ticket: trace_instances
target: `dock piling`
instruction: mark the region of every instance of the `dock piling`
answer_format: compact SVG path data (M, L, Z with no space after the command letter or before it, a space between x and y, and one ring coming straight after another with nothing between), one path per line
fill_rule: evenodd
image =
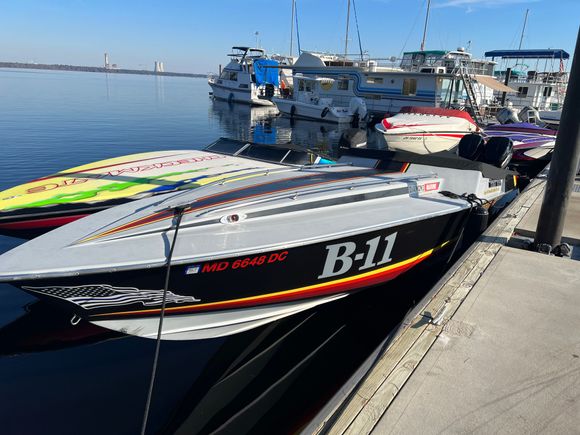
M576 43L572 66L558 133L546 186L545 194L538 221L533 247L541 252L552 253L555 247L560 246L564 222L580 156L580 107L578 103L580 99L580 29Z

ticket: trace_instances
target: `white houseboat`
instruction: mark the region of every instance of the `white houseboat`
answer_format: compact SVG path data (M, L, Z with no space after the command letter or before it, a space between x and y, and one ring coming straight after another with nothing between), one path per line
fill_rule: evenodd
M514 89L517 93L508 97L514 108L532 107L542 111L556 111L562 108L567 87L568 77L564 61L568 61L570 54L561 49L521 49L519 50L495 50L486 52L485 56L494 60L499 59L499 68L495 71L495 75L501 83L507 81L509 87ZM502 93L497 92L495 97L500 98ZM545 114L546 118L550 116L549 112Z
M323 76L335 79L333 86L322 91L320 96L332 98L337 104L346 105L353 96L364 98L369 112L381 114L396 113L404 106L419 106L438 107L447 106L464 107L468 97L462 77L468 75L474 80L484 76L489 79L485 86L503 86L492 75L495 62L472 59L471 55L461 48L456 51L418 51L405 53L399 65L395 64L396 59L391 59L390 64L382 65L377 60L351 60L345 57L309 52L303 52L292 67L294 72L312 76ZM481 91L474 96L480 99L489 98L493 91L486 93Z

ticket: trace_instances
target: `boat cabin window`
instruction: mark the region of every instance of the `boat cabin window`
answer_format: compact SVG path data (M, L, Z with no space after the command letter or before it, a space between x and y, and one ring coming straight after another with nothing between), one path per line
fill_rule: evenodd
M282 148L278 148L273 146L261 145L253 144L246 148L240 153L237 155L273 162L279 162L285 157L288 152L288 149Z
M241 149L247 145L247 143L242 141L232 140L224 138L220 138L219 140L205 148L206 151L211 151L225 154L229 155L233 155Z
M415 79L404 79L403 83L402 94L404 95L408 95L412 96L416 95L417 84L417 80Z
M287 164L303 165L315 163L315 156L307 152L299 151L295 150L291 150L280 162Z
M528 91L528 87L518 87L518 90L517 97L527 97Z
M367 77L366 81L367 83L376 84L382 84L383 82L383 78L381 77Z
M543 96L546 97L550 97L552 94L552 87L548 86L549 87L545 87L543 91Z
M349 80L347 79L339 79L337 82L337 89L340 90L349 90Z
M233 81L237 81L237 72L230 72L229 75L229 80Z
M307 80L299 80L298 85L298 90L301 91L312 92L313 88L313 84L311 81Z

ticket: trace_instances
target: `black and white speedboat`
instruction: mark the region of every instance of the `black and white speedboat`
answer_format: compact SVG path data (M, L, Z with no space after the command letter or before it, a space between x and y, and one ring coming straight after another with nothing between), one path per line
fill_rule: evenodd
M354 291L390 281L457 241L471 215L470 210L477 204L493 202L515 187L515 178L512 172L455 157L422 156L358 149L341 158L343 164L265 169L246 177L209 184L190 191L170 193L127 203L75 221L26 243L0 256L0 281L12 283L27 292L53 302L96 325L143 337L156 338L161 312L164 316L162 339L192 339L222 336L243 331L343 297ZM168 287L164 285L170 263Z

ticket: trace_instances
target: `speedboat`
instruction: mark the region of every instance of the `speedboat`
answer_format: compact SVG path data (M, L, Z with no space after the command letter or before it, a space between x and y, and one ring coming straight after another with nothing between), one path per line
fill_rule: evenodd
M235 334L347 296L351 292L385 283L413 269L418 264L455 246L469 220L475 216L470 209L494 202L516 186L514 173L453 155L427 156L354 148L336 164L278 168L261 168L246 176L229 178L194 189L146 198L114 207L68 224L21 245L0 256L0 281L10 283L33 295L58 305L72 314L72 324L83 318L99 326L145 338L159 338L170 340L201 339Z
M231 60L220 72L219 76L209 75L208 83L212 90L212 94L214 98L227 101L231 103L237 102L260 106L273 106L271 98L278 93L279 80L278 61L269 58L263 49L247 47L232 47L233 53L229 54Z
M244 176L261 169L265 170L278 168L282 165L296 165L330 163L324 156L294 145L267 145L222 138L201 150L175 150L140 153L104 160L58 172L0 192L0 234L17 237L30 238L98 211L130 201L173 191L194 188L234 175Z
M275 97L271 99L276 105L281 113L292 118L308 119L326 122L339 123L352 123L354 119L366 119L367 113L366 104L363 98L355 97L350 97L348 107L339 106L335 105L331 97L320 97L320 89L327 89L333 86L334 80L330 78L318 77L314 78L298 74L293 76L294 88L291 96L283 97Z
M427 154L450 150L457 146L462 137L467 134L479 131L477 124L467 112L453 109L421 107L405 107L395 115L384 119L374 127L378 132L383 134L389 149L405 151L421 154Z
M513 155L511 159L510 166L521 174L525 174L531 178L544 168L551 159L555 144L557 132L548 128L543 128L535 124L525 123L512 123L508 124L501 124L491 125L484 128L484 137L505 137L510 139L513 143Z

